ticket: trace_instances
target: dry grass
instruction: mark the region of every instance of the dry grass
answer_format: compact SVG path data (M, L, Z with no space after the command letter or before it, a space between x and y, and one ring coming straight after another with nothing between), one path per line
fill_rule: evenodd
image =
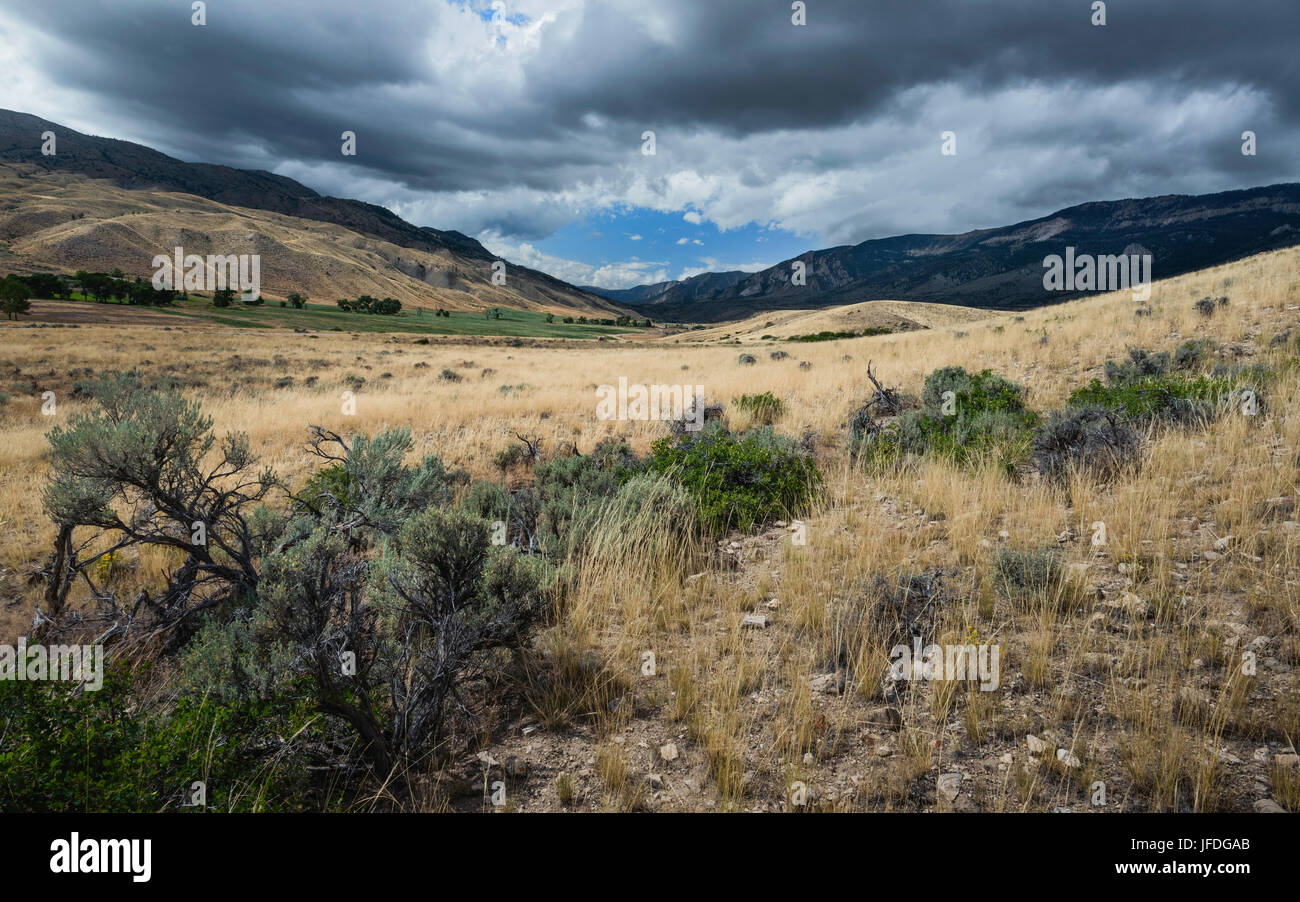
M742 550L737 571L706 563L698 547L671 546L649 527L630 541L598 543L562 596L556 619L534 648L532 709L543 723L529 755L574 758L537 783L535 808L558 796L563 805L788 810L793 783L808 785L807 809L911 810L946 805L936 787L941 773L964 774L958 806L1008 811L1095 807L1096 785L1104 783L1105 810L1247 809L1268 784L1285 807L1296 807L1295 776L1271 763L1300 733L1297 627L1300 623L1300 532L1267 499L1296 495L1300 433L1294 347L1269 340L1299 318L1300 252L1290 249L1157 284L1145 318L1125 293L907 334L802 345L789 359L738 366L736 346L670 340L633 346L431 347L392 337L103 328L37 329L4 326L0 376L12 397L0 410L0 511L9 639L27 627L40 588L24 581L46 552L53 533L40 511L47 429L81 409L71 389L84 370L139 368L182 378L220 428L245 430L267 463L295 482L313 467L303 445L309 423L347 432L411 426L418 454L435 453L479 479L502 479L491 458L520 434L540 437L546 454L572 443L585 452L607 435L624 435L640 453L664 431L658 423L602 421L595 414L597 384L699 383L711 400L770 390L788 405L780 431L815 435L828 490L824 507L807 520L808 545L793 547L785 530L771 529ZM846 417L867 392L866 361L890 384L914 392L937 366L990 367L1028 387L1034 408L1056 407L1129 344L1167 350L1195 336L1209 338L1282 372L1259 417L1229 416L1203 431L1161 433L1149 444L1142 474L1102 486L1081 478L1064 488L928 459L876 477L851 467L842 448ZM900 685L896 695L880 695L888 660L875 623L851 617L871 576L932 569L951 574L935 634L957 642L973 631L1002 648L1001 685L996 693L941 681ZM1026 606L1007 594L991 563L998 548L1059 548L1071 574L1051 603ZM162 560L124 560L123 585L155 576ZM1194 313L1195 298L1223 294L1232 302L1209 320ZM846 673L845 692L812 692L811 677ZM340 410L348 375L363 376L353 417ZM1078 761L1027 753L1029 733ZM655 749L670 738L683 749L680 761L658 761ZM39 394L49 389L60 399L56 417L41 416ZM665 770L667 789L649 793L644 773ZM766 612L769 629L741 629L741 617ZM1106 544L1091 544L1096 523L1105 523ZM444 366L462 374L459 383L436 378ZM653 675L642 672L646 651L657 661ZM1231 535L1217 560L1203 555ZM879 712L895 707L901 728ZM1256 672L1242 673L1250 651Z

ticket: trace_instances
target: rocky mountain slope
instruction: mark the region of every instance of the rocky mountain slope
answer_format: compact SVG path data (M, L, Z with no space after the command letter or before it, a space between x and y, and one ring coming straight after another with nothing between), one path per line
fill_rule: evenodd
M34 271L119 268L128 275L148 275L153 256L180 244L193 253L262 253L263 293L273 297L300 290L315 297L391 295L406 303L461 309L501 306L600 313L622 312L616 304L535 270L508 264L505 285L492 284L492 264L499 259L475 240L461 233L411 225L385 208L354 200L322 196L296 181L272 173L181 161L135 143L85 135L28 114L0 110L0 239L9 245L0 266ZM41 154L41 135L50 130L56 135L56 154Z
M813 309L877 299L917 300L996 309L1024 309L1062 301L1088 292L1044 290L1044 258L1074 248L1079 255L1150 253L1154 279L1165 278L1300 243L1300 184L1290 183L1200 196L1167 196L1083 204L1015 225L951 235L904 235L807 253L721 286L709 287L704 275L684 282L634 288L617 293L617 297L659 320L713 322L734 320L774 309ZM792 284L795 261L805 264L806 285Z

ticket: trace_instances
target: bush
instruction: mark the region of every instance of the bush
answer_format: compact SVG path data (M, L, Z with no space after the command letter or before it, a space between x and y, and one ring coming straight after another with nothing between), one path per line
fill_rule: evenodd
M1016 606L1026 609L1068 610L1081 600L1081 594L1068 578L1062 554L1054 548L1044 547L1033 549L1001 549L993 557L994 574L1002 594Z
M1184 370L1194 369L1207 361L1213 355L1215 347L1213 342L1205 339L1193 339L1185 342L1177 348L1174 354L1174 365L1177 369Z
M1169 372L1171 364L1170 355L1166 352L1151 353L1140 347L1128 348L1129 361L1119 363L1109 360L1105 364L1106 381L1113 385L1131 385L1155 377L1163 376Z
M946 367L932 372L926 380L919 410L905 410L895 423L876 427L870 410L859 410L850 422L850 442L859 458L874 466L894 461L904 454L939 454L960 463L987 454L995 454L1010 473L1016 463L1027 455L1032 434L1039 421L1039 417L1025 406L1023 388L987 370L970 375L962 367Z
M180 809L196 780L206 783L206 807L222 811L296 810L320 805L307 805L301 744L279 737L298 737L310 719L306 704L287 696L260 703L226 706L207 699L181 699L170 712L146 710L129 674L109 668L99 691L78 691L58 682L0 682L0 719L6 726L0 738L0 795L8 811L41 812L151 812Z
M746 366L756 364L756 359L754 355L745 353L738 356L738 364Z
M463 379L457 372L449 368L444 368L438 377L439 381L454 382L452 383L459 382Z
M1137 424L1165 424L1186 425L1215 416L1231 395L1234 385L1231 379L1171 374L1157 377L1141 378L1115 385L1103 385L1096 379L1072 393L1067 403L1072 407L1098 407L1117 412Z
M746 530L766 521L805 513L822 488L822 478L812 457L790 438L778 435L766 426L736 436L716 424L699 431L656 441L648 462L650 471L668 476L686 488L696 500L702 525L715 536L732 528Z
M1100 406L1088 406L1064 411L1054 411L1040 428L1033 441L1033 460L1040 472L1049 479L1062 482L1074 470L1087 471L1102 480L1109 480L1126 471L1135 471L1140 465L1141 438L1135 428L1117 412Z
M760 394L744 395L733 399L733 404L739 409L749 414L755 423L763 425L771 425L786 412L786 406L783 401L775 396L770 392L764 392Z
M1222 298L1217 301L1213 298L1207 296L1202 298L1195 302L1194 307L1202 316L1209 317L1213 316L1218 306L1226 304L1227 298Z

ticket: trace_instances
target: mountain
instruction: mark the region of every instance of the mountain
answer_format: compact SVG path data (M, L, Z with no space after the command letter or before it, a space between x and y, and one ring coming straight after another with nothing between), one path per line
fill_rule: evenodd
M717 293L730 287L748 275L745 271L707 272L680 281L676 280L639 286L627 289L605 289L584 285L585 290L622 304L682 304L712 297Z
M266 172L201 163L186 163L139 144L86 135L26 113L0 109L0 237L14 254L0 263L11 269L22 263L34 269L120 269L128 275L147 275L153 254L169 252L175 241L196 253L239 253L268 251L282 266L263 264L263 283L270 296L297 290L324 297L349 294L341 287L331 290L346 263L363 269L345 276L353 291L460 309L500 306L613 313L626 312L613 302L535 270L508 264L505 286L492 284L492 264L501 259L461 232L414 226L383 207L355 200L323 196L292 179ZM41 135L48 131L56 135L56 154L43 155ZM169 212L209 216L206 223L165 215ZM267 242L267 230L279 236Z
M605 293L659 321L718 322L740 319L765 310L822 308L876 299L918 300L990 309L1022 309L1054 303L1089 292L1044 289L1044 258L1074 248L1079 255L1150 253L1152 278L1159 279L1300 243L1300 184L1291 183L1199 196L1174 195L1083 204L1011 226L952 235L905 235L809 252L775 266L715 287L684 290L692 281L645 286ZM806 285L795 286L790 278L795 260L805 265Z

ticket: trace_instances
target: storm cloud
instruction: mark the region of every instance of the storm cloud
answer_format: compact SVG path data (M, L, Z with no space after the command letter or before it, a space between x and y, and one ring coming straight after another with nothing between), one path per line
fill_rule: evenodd
M806 25L795 25L785 0L507 0L491 3L396 0L208 0L205 26L192 26L189 2L6 0L0 6L0 103L87 132L139 141L185 159L273 170L328 193L381 203L417 224L466 231L570 280L594 279L613 287L673 271L674 257L653 263L558 259L535 245L594 211L630 208L676 213L726 230L765 224L820 247L909 232L957 232L1006 224L1084 201L1172 193L1199 193L1295 180L1300 153L1300 5L1293 0L1254 0L1250 4L1180 0L1112 0L1099 27L1090 0L806 0ZM357 134L356 157L339 152L345 129ZM698 243L670 234L665 243L689 255ZM1257 155L1241 154L1242 132L1257 134ZM942 133L955 132L956 155L941 154ZM655 155L641 153L645 131L655 132Z

